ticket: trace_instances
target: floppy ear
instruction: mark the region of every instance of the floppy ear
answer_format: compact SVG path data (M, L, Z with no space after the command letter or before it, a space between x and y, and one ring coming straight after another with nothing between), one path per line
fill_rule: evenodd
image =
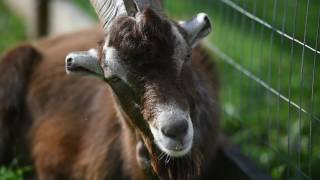
M179 22L180 26L187 32L188 36L188 41L191 46L194 47L205 37L212 31L211 23L207 14L203 13L200 13L192 19L188 21L183 21Z
M92 49L88 51L77 52L73 52L67 55L66 60L66 70L67 74L71 74L88 75L92 75L97 76L103 78L104 74L102 68L101 68L97 50L96 49Z

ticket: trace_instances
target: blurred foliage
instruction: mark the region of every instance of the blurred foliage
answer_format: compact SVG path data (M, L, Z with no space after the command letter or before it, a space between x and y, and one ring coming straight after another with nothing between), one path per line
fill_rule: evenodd
M0 167L0 180L22 180L24 179L24 175L29 172L30 172L32 168L31 167L17 168L14 169L5 167Z
M0 180L23 180L27 175L28 174L32 173L32 167L28 166L21 167L20 168L18 159L15 159L11 164L9 167L0 167Z
M96 19L97 19L97 17L94 9L90 4L89 0L74 0L75 4L76 4L82 9L90 16Z
M2 1L0 1L0 55L2 54L4 50L14 46L16 43L20 42L25 39L25 28L22 22L19 17L10 12L8 8L6 7Z

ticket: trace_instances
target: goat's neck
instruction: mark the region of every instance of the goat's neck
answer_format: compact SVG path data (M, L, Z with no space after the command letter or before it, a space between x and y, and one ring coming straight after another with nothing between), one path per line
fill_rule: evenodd
M137 148L140 142L141 144L142 142L141 137L135 128L132 123L133 122L131 118L127 115L121 107L120 106L118 101L116 105L118 120L119 118L121 125L122 128L121 135L122 138L120 139L122 147L122 158L124 162L123 163L123 172L128 174L127 175L127 176L134 180L139 180L150 179L146 177L147 173L147 169L145 169L139 161Z

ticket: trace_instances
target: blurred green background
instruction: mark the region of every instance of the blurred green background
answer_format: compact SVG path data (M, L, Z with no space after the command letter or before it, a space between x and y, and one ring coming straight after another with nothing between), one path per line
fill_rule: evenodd
M320 179L320 173L317 169L320 165L320 109L316 106L320 104L320 55L297 43L254 21L220 0L166 0L165 5L168 14L178 20L188 19L200 12L207 12L213 21L214 31L207 41L218 64L221 84L221 98L223 110L222 126L225 133L229 135L235 143L239 145L245 154L253 159L275 179ZM320 0L232 0L235 4L271 25L275 28L303 42L315 49L319 47L319 30ZM0 54L6 49L25 39L23 22L11 12L0 2ZM250 77L237 69L220 56L217 49L225 54L253 76ZM95 15L87 0L74 0L76 4L92 17ZM289 104L286 98L304 109L302 110ZM269 88L262 87L255 79L265 83Z
M9 11L9 9L4 5L3 1L0 1L0 54L2 54L5 49L12 47L17 43L23 41L26 37L25 32L25 28L23 23L22 20L13 13Z

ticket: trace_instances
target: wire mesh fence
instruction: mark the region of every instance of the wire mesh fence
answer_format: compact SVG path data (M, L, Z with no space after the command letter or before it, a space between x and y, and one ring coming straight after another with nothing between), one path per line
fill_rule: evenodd
M254 159L272 175L274 179L320 179L320 174L317 169L320 165L320 110L317 106L320 102L320 85L319 81L320 75L319 69L320 59L319 45L320 1L314 0L186 0L176 0L174 1L166 1L165 5L169 13L178 19L190 17L201 11L209 13L213 21L214 29L213 34L206 43L217 60L221 76L223 111L224 109L223 123L224 129L242 149L246 154Z

